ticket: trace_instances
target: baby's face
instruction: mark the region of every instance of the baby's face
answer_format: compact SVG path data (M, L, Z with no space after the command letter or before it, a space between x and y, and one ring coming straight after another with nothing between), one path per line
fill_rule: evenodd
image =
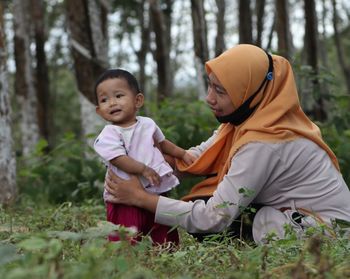
M96 89L98 104L96 108L96 112L103 118L108 121L116 125L124 127L128 127L136 122L136 117L137 111L143 104L143 96L141 93L137 93L133 92L125 79L119 78L112 78L104 81L99 84Z

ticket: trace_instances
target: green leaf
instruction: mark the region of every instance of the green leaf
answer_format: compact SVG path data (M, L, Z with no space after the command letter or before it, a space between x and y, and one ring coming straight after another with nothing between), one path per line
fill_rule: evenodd
M48 245L48 241L42 238L36 237L31 237L31 238L24 240L17 244L17 246L26 250L31 251L35 251L46 248Z
M48 236L52 237L56 237L63 240L70 240L75 241L80 240L82 239L82 235L81 233L77 233L68 231L50 231L52 232L48 232Z
M10 244L0 244L0 266L11 262L16 260L20 257L16 252L16 248L14 245Z

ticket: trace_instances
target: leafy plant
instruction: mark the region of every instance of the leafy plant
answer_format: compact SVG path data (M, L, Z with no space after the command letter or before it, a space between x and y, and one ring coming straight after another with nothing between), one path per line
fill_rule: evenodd
M33 153L28 157L21 159L19 166L19 187L22 194L27 194L36 199L47 200L50 202L58 203L66 201L80 201L93 198L100 197L104 177L105 169L90 147L84 142L78 139L71 133L66 133L60 143L52 150L47 155L44 151L47 144L44 140L40 141Z

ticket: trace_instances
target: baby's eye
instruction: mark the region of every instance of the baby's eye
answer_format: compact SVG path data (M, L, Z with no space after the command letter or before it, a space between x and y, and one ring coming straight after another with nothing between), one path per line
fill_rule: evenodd
M123 94L119 93L115 95L116 98L120 98L124 96Z
M107 98L101 98L100 101L100 103L104 103L107 102Z

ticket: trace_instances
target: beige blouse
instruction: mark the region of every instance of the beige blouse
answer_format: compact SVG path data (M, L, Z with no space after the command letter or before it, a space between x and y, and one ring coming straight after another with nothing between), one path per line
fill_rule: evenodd
M208 232L218 232L223 230L231 224L233 220L239 216L240 210L252 202L264 205L256 214L253 224L253 232L254 240L258 243L262 243L267 233L273 231L282 239L284 235L283 225L290 224L299 234L305 227L317 225L317 220L311 216L307 216L303 219L301 224L295 222L290 216L300 208L306 209L319 217L328 224L331 225L331 220L336 218L350 221L350 192L341 175L334 166L327 153L313 142L303 138L292 141L281 143L268 143L256 142L248 143L239 150L232 159L232 164L227 174L217 188L212 198L206 203L201 200L190 202L175 200L161 196L157 206L155 222L171 226L179 225L189 232L193 233ZM198 146L189 150L196 156L202 153L211 143L215 137L215 132L212 137ZM291 208L281 213L280 208Z

